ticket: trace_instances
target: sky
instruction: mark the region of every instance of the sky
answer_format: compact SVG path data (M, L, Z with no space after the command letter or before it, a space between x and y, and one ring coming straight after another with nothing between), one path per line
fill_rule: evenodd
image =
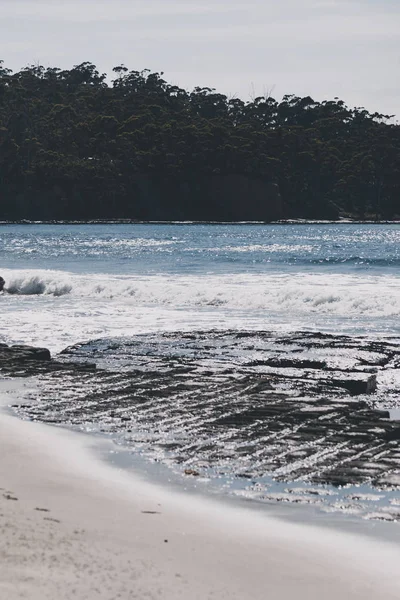
M228 96L247 100L258 96L271 95L279 100L286 94L311 97L318 101L339 97L349 106L364 107L368 110L396 116L400 121L400 0L105 0L0 0L0 57L7 67L15 71L32 64L70 68L87 60L96 64L100 72L112 74L112 67L123 64L131 70L163 71L166 81L190 90L197 86L211 87Z

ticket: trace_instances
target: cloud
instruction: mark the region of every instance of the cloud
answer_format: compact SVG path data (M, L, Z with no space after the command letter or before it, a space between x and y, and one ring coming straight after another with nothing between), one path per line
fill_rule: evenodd
M207 3L195 2L172 2L156 0L139 1L119 0L91 0L62 2L58 1L43 0L38 2L34 0L2 0L1 12L2 18L29 19L52 21L61 19L73 22L87 22L91 23L100 21L115 22L121 22L121 20L135 20L145 17L160 18L170 15L188 16L203 15L211 15L221 12L232 12L245 10L248 4L242 3L211 2Z

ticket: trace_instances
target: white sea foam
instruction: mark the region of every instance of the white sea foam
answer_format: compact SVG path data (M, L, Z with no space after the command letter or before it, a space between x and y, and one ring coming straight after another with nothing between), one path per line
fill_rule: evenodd
M9 271L5 270L8 292L13 295L49 295L57 297L67 295L76 298L104 298L115 304L175 306L191 308L217 306L236 309L275 311L284 311L331 314L345 317L361 315L371 317L389 316L400 317L400 281L398 277L333 274L245 274L184 276L180 275L127 276L107 274L91 274L83 275L54 271Z
M341 274L290 274L170 275L128 276L109 274L90 274L82 275L61 271L39 270L2 270L9 292L0 298L3 318L2 334L7 341L35 343L59 350L72 343L95 337L125 335L158 330L180 330L222 328L294 330L300 328L357 333L381 332L399 335L400 297L400 279L392 276Z
M301 252L310 253L315 250L313 246L309 244L292 246L294 244L281 244L276 243L272 244L254 244L238 246L229 246L210 248L206 251L213 252L240 253L262 252L269 253L274 253L291 254Z

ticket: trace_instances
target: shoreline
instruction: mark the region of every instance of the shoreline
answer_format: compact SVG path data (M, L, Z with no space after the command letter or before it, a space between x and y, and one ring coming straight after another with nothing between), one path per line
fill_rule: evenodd
M130 425L121 428L115 420L114 408L120 414L119 401L122 407L120 426L133 418L147 428L151 422L143 423L139 409L126 404L126 397L120 396L116 406L112 402L114 387L109 388L105 395L110 398L110 403L103 406L105 430L97 424L91 413L90 388L88 397L79 386L83 395L76 397L73 390L81 376L90 378L93 385L103 389L102 372L87 356L82 362L78 354L75 361L69 357L64 361L58 357L53 358L46 348L1 345L0 360L4 371L10 378L15 373L24 373L22 380L29 389L31 381L36 391L43 376L53 378L53 385L48 381L47 395L49 400L56 394L57 410L53 412L52 401L43 404L33 389L33 398L19 399L7 408L10 413L28 421L32 420L62 428L72 433L91 437L96 450L96 457L162 488L167 486L177 491L207 499L214 498L218 502L257 510L293 523L303 522L369 536L386 541L399 542L399 497L396 472L393 481L395 488L391 490L389 474L398 458L396 452L389 462L392 468L387 474L387 463L381 465L381 476L385 478L386 491L378 485L369 485L367 480L359 483L358 474L363 465L358 456L353 475L346 464L343 476L336 462L336 445L328 449L335 459L326 463L321 483L315 478L312 485L307 480L307 463L293 462L298 476L276 481L261 472L259 480L256 472L241 478L240 464L237 472L225 464L219 465L220 471L202 469L201 449L188 463L185 454L176 456L174 466L157 453L154 460L143 444L140 451L124 437L124 431L131 432ZM352 451L362 456L370 444L377 447L380 455L388 438L397 438L400 430L397 417L390 418L391 411L378 408L376 412L366 403L363 395L375 390L377 374L355 372L353 380L348 366L347 370L335 373L338 389L353 390L355 397L350 403L346 400L342 406L336 397L334 417L340 418L344 429L349 417L357 433L357 422L364 437L366 428L370 434L362 448L359 442ZM275 408L272 425L277 422L281 427L286 418L285 405L283 415L276 411L282 398L282 390L276 399L272 392L268 396L268 401ZM312 382L317 380L323 386L324 373L316 370L318 366L324 369L329 366L323 362L314 365L303 356L303 366L314 366ZM135 385L129 374L113 384L118 388L129 382L128 395L135 394ZM307 427L316 429L316 443L327 434L319 422L310 420ZM60 379L67 380L72 387L59 396L58 392ZM193 466L196 477L189 477L182 464ZM351 430L347 437L347 460L352 449L348 444L354 434ZM154 430L151 445L163 444ZM105 440L113 443L103 452L99 447ZM292 400L290 407L292 416L299 409ZM389 444L383 454L387 459L393 447ZM171 383L164 377L162 383L164 392ZM372 474L377 477L378 463L374 464ZM67 415L77 410L77 421ZM370 468L371 457L367 456L365 469ZM12 382L18 391L18 380L9 380L8 385ZM303 450L308 441L307 436L300 444ZM286 360L288 369L297 364ZM139 377L137 384L140 389L144 383ZM312 420L314 413L312 404L309 408ZM314 442L312 451L315 455L318 450ZM150 372L151 385L157 387ZM157 407L158 387L154 393ZM359 414L356 424L354 408ZM333 485L327 480L331 472ZM299 416L304 426L303 411ZM357 403L359 393L364 400ZM152 364L157 372L160 365ZM363 343L364 353L369 348ZM306 334L307 345L311 336ZM291 434L289 428L283 435ZM303 473L304 482L298 478ZM340 372L345 379L338 379ZM323 446L324 457L326 461L326 451ZM308 394L318 393L311 389ZM279 447L274 453L279 455Z
M148 482L136 475L102 461L93 450L94 440L89 436L18 419L2 410L0 414L1 459L0 464L0 509L2 568L0 572L0 589L8 599L25 598L32 600L74 597L79 600L124 598L189 599L219 598L259 600L269 598L308 600L343 598L351 600L374 597L397 598L400 587L400 574L397 569L400 550L397 545L311 525L289 523L263 513L181 493ZM19 382L8 380L1 383L0 395L5 403L18 392ZM106 441L103 448L111 447L112 442Z
M398 522L375 519L366 519L359 515L343 512L338 509L323 510L319 504L275 501L266 502L258 499L223 492L221 488L208 486L208 480L204 481L200 478L187 476L183 478L182 474L169 469L166 465L160 462L151 462L127 446L120 445L115 436L92 429L86 431L69 425L45 423L39 421L35 424L56 431L65 431L91 449L94 459L131 477L138 478L141 482L161 490L167 490L177 497L185 498L185 502L198 501L206 501L221 507L227 507L236 510L244 510L252 514L257 514L261 517L266 516L286 523L301 524L363 537L382 542L398 544L400 540L400 531ZM4 404L5 395L2 395L2 383L0 378L0 411L20 421L33 422L22 417L11 404ZM7 387L12 395L22 387L36 387L34 376L23 380L11 379L7 380ZM370 493L376 493L377 489L370 487Z
M400 219L379 220L367 219L364 220L348 217L335 220L297 218L291 219L283 219L271 221L226 221L202 220L198 221L186 220L146 220L124 219L99 219L77 220L29 220L25 219L6 221L8 220L0 221L0 225L105 225L109 224L120 225L262 225L316 225L320 224L327 225L396 225L400 224Z

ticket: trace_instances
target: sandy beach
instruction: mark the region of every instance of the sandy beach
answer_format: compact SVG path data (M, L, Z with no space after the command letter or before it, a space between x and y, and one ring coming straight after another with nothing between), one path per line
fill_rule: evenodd
M258 512L172 491L149 483L130 473L107 464L94 451L92 437L40 424L22 421L11 415L0 412L0 597L9 600L24 598L31 600L151 599L190 599L308 600L398 598L400 594L400 546L335 530L291 523ZM3 404L11 401L6 392L9 383L3 381L1 391Z

